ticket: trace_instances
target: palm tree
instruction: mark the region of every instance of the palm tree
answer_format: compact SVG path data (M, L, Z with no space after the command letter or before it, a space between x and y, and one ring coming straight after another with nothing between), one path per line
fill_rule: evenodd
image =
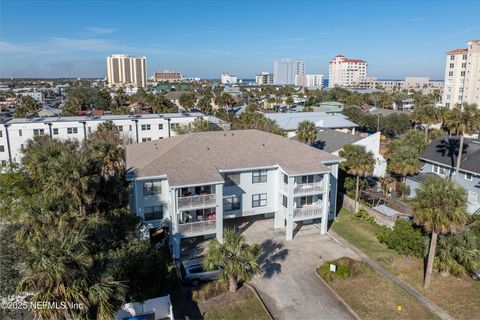
M361 176L367 176L372 174L374 169L375 161L374 154L370 151L366 151L364 146L348 144L342 149L339 154L339 155L347 160L341 164L347 169L347 173L357 176L356 177L355 201L354 212L357 212L359 192L359 184Z
M251 279L255 273L259 273L260 269L257 261L260 251L259 244L251 245L247 244L245 238L232 230L226 229L224 235L223 243L216 239L212 240L205 256L204 263L205 269L210 270L221 269L220 274L223 280L228 281L230 291L234 293L237 289L239 281L247 281Z
M296 131L297 136L299 141L303 142L304 143L312 144L315 140L317 137L317 130L314 123L311 121L306 120L301 122L300 122Z
M414 221L419 225L423 226L426 232L431 233L431 239L424 282L424 288L428 287L431 281L431 277L436 250L437 238L439 234L442 235L461 230L464 226L467 220L466 207L466 194L464 189L456 183L448 179L430 178L417 189L416 197L413 201L414 213Z
M418 158L419 156L419 150L415 146L408 144L403 143L393 152L389 153L389 159L388 166L391 171L401 176L402 178L402 183L404 183L407 175L411 175L420 172L421 164Z
M450 111L447 117L447 124L450 129L454 129L458 135L460 135L459 149L457 158L455 175L458 177L463 154L463 150L464 138L465 134L473 134L477 132L480 128L480 111L478 109L476 104L472 104L464 103L463 105L456 107Z
M438 109L436 108L432 105L420 105L415 108L415 109L412 116L412 119L421 123L424 125L425 133L425 141L427 144L428 140L428 134L429 126L430 126L438 122L439 122L439 116Z
M480 238L473 230L469 229L462 232L445 236L439 238L435 264L438 268L440 272L446 272L458 275L464 275L468 272L476 271L480 266Z

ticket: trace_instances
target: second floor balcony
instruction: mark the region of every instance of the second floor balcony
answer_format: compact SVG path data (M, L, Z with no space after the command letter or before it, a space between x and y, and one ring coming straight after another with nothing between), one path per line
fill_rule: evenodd
M208 220L206 221L200 221L188 223L179 224L178 226L178 230L180 234L184 237L190 237L203 235L212 234L216 232L216 220Z
M203 208L212 207L216 206L216 195L214 194L202 194L200 195L195 195L180 197L178 197L178 209L181 210L186 210L198 208Z

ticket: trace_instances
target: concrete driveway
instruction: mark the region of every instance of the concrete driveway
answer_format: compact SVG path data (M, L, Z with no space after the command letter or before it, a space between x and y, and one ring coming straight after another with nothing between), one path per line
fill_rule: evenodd
M273 315L275 319L355 319L342 302L338 300L335 296L315 275L315 268L326 261L336 259L343 256L360 259L355 253L341 245L327 235L320 235L320 231L315 225L308 225L294 231L294 239L290 241L285 241L285 230L273 230L273 219L252 221L250 217L249 221L236 220L233 224L236 229L242 232L249 242L261 244L262 250L260 261L263 273L256 276L251 282L257 289L262 298Z

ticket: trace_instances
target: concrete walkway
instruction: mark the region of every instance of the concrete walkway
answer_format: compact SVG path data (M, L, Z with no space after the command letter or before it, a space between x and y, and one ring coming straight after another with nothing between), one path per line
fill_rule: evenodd
M331 238L337 241L344 246L348 248L354 252L359 256L369 265L373 268L379 273L383 275L395 283L430 310L433 313L439 317L444 320L453 320L453 317L451 316L438 306L419 292L411 287L407 284L399 279L382 266L376 261L364 253L359 249L344 239L332 230L331 229L328 233Z

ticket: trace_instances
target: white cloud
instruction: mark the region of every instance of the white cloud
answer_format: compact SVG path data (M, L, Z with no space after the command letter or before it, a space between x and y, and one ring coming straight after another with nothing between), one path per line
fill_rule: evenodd
M111 28L93 27L88 27L87 30L92 33L101 35L105 34L109 34L114 33L118 31L119 30L115 28Z

